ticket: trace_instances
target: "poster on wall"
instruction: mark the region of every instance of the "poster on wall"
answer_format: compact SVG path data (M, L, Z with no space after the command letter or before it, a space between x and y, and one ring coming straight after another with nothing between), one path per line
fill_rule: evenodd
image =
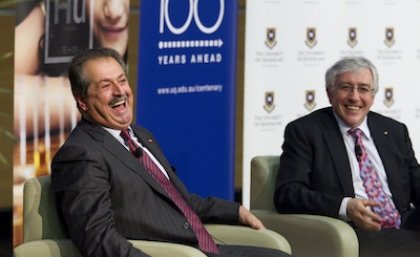
M18 3L16 7L15 48L14 117L14 135L16 139L14 150L13 189L14 193L13 222L13 246L22 243L22 195L24 182L27 178L50 174L50 161L56 152L79 119L79 114L75 104L67 77L67 69L71 58L81 50L96 47L108 47L116 49L121 55L126 56L128 41L129 0L117 0L111 7L106 0L55 1L51 0L34 0Z
M270 0L254 1L247 1L246 20L244 97L243 197L244 206L250 206L250 162L255 155L281 155L284 129L289 122L320 108L330 106L325 90L324 76L327 69L339 59L345 56L363 56L369 58L377 67L379 74L379 88L372 110L407 124L416 154L420 153L420 134L416 129L420 124L420 110L418 102L415 98L420 92L419 80L413 67L419 66L419 48L420 36L412 21L417 19L417 14L420 9L420 1L406 1L390 0L370 1L356 0L346 1L324 0L287 0ZM354 13L360 14L355 19Z
M205 196L213 195L228 199L233 199L234 148L236 39L237 2L229 0L208 1L190 0L163 0L159 1L143 1L141 10L137 110L137 122L152 131L159 141L172 166L176 169L176 173L186 185L190 191Z

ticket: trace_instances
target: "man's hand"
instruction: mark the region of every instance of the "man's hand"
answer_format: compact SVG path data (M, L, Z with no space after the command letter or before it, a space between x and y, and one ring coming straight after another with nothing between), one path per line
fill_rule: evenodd
M248 210L246 209L242 206L240 206L239 209L239 222L242 224L247 225L254 229L259 229L264 228L264 226L260 220L256 217Z
M347 215L357 227L363 230L370 231L377 231L381 230L381 217L377 214L372 211L370 207L378 206L380 204L372 200L352 198L348 201L347 210Z

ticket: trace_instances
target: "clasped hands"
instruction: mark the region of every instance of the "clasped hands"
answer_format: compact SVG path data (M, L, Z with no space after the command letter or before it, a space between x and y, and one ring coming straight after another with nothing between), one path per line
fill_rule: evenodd
M357 227L363 230L368 231L381 231L381 217L376 213L372 211L373 207L379 206L379 203L372 200L366 199L353 198L348 201L347 208L347 215L355 225Z

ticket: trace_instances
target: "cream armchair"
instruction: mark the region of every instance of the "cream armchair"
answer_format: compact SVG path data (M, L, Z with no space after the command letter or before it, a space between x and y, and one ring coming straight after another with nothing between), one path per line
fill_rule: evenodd
M67 238L62 225L59 220L55 205L54 196L51 186L50 176L42 176L44 177L33 178L26 181L24 187L24 204L23 208L24 236L24 243L18 246L14 250L14 257L80 257L80 254L71 240ZM223 244L233 244L252 245L269 247L277 249L290 253L291 251L290 246L286 239L280 235L270 230L254 230L248 227L229 225L206 225L211 235L215 238L216 242ZM137 240L129 240L133 245L148 254L154 257L206 257L203 253L195 248L179 244Z
M356 234L350 225L338 219L324 216L301 214L280 214L276 212L273 200L274 189L280 161L279 156L256 156L251 161L251 210L256 216L260 218L267 228L280 233L289 241L293 250L293 256L298 257L308 256L317 257L357 257L359 254L359 246Z

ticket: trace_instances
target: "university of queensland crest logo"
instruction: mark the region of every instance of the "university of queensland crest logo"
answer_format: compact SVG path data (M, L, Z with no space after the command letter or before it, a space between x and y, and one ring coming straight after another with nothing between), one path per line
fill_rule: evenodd
M395 37L394 28L390 27L386 28L385 29L385 38L384 42L388 47L392 47L395 43Z
M391 87L386 87L388 88L384 88L384 98L383 102L385 106L390 107L394 104L393 92L393 88Z
M313 48L317 43L316 34L316 28L314 27L308 27L306 33L306 39L305 43L309 48Z
M263 107L266 112L270 113L274 110L275 106L274 101L274 92L270 91L272 92L265 92L265 103Z
M315 90L306 90L305 99L305 105L304 103L305 108L309 111L311 111L315 108L316 104L315 99Z
M348 38L347 42L350 47L353 48L357 45L358 41L357 38L357 28L355 27L350 27L348 30Z
M266 31L266 37L265 44L269 49L273 49L276 45L277 44L276 37L276 28L267 28Z

